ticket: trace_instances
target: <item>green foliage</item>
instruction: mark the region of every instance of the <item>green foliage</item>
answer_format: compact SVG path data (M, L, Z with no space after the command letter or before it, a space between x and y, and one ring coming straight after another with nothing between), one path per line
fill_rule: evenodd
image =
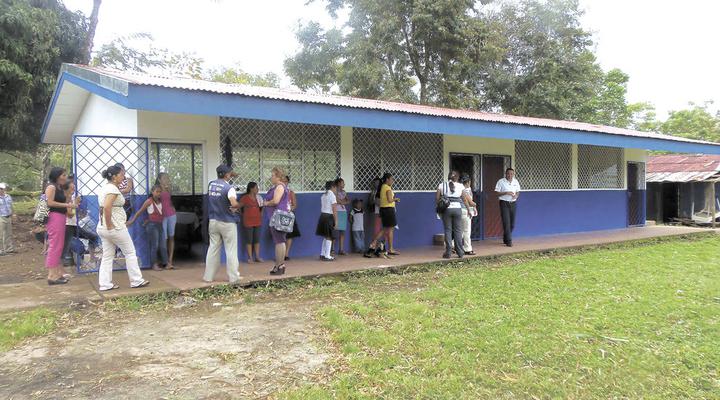
M709 107L713 102L706 102L702 106L691 102L688 109L670 112L667 120L659 124L659 131L663 133L687 138L717 142L720 142L720 111L713 116L709 110Z
M57 313L53 311L43 308L39 308L31 311L23 312L0 316L0 351L5 351L26 338L44 335L49 333L56 327Z
M519 262L507 268L483 268L471 261L469 266L415 276L411 274L330 287L323 296L333 301L322 308L319 315L342 354L340 371L329 384L311 384L281 395L286 398L375 398L394 399L417 398L449 399L468 398L717 398L720 394L717 378L720 361L720 338L717 332L720 283L715 277L720 271L720 255L715 251L720 239L713 237L703 240L666 242L654 245L593 251L569 256L542 258Z
M591 35L579 24L583 13L576 0L504 2L495 7L482 7L489 2L463 1L429 1L333 0L328 2L328 10L333 16L340 8L348 8L350 12L346 30L332 29L324 31L316 21L297 28L296 36L301 46L300 52L285 60L285 71L299 88L326 92L337 91L347 95L462 108L477 109L532 116L584 121L625 127L631 123L632 112L627 109L625 97L628 76L619 70L602 71L593 53Z
M203 60L191 53L174 53L167 49L155 47L153 43L153 37L149 33L142 32L116 38L110 42L102 45L95 54L92 61L92 65L110 68L118 70L146 73L161 71L174 75L197 79L201 77Z
M605 77L593 54L591 35L580 26L580 19L583 13L576 0L555 0L547 1L531 0L518 3L504 3L499 12L488 14L489 23L499 33L494 36L500 40L498 46L504 50L502 61L491 66L487 78L480 81L491 104L498 105L508 114L585 121L590 121L600 105L596 98L603 88Z
M39 141L40 131L60 67L63 62L79 62L83 60L85 39L87 27L83 14L70 12L59 0L0 0L0 88L0 140L3 144L3 149L34 149Z
M334 29L324 32L315 21L299 28L296 36L303 48L296 55L286 60L284 68L295 84L304 89L312 88L327 92L337 87L341 93L353 96L469 108L477 107L477 97L470 82L472 73L489 58L490 47L476 45L487 33L477 17L476 2L471 0L455 1L422 1L338 0L329 2L328 9L331 15L344 6L350 9L347 33Z
M0 169L0 181L6 182L14 189L30 191L38 191L43 189L43 182L46 177L47 167L52 166L57 166L69 169L71 165L71 150L70 146L55 145L40 145L34 151L6 150L4 149L0 150L0 164L4 167Z
M211 69L204 74L207 79L212 81L233 84L241 84L268 87L279 87L279 77L274 73L270 72L263 74L253 74L245 72L238 66L236 67L224 67L217 69Z

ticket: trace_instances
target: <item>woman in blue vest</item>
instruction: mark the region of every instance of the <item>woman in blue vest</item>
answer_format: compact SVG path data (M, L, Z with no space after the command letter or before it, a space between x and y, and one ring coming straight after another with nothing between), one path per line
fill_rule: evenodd
M208 189L208 203L209 225L208 230L210 242L206 258L206 267L203 280L209 283L213 281L217 270L220 264L220 249L222 244L225 250L227 273L230 284L239 283L240 279L239 273L237 226L237 211L240 207L235 189L228 183L231 177L236 175L230 166L220 165L216 169L218 179L210 182Z

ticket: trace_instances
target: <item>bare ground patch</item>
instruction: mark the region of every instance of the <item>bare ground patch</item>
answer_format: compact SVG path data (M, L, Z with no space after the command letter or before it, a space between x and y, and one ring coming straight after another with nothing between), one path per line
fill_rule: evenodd
M307 304L293 304L287 301L276 301L247 305L240 302L216 307L206 307L119 317L121 313L95 314L88 321L61 330L52 336L36 339L0 356L0 398L17 399L79 399L92 398L115 399L196 399L265 398L280 390L305 382L324 382L333 372L328 362L331 356L318 334L321 330L311 315L313 308Z

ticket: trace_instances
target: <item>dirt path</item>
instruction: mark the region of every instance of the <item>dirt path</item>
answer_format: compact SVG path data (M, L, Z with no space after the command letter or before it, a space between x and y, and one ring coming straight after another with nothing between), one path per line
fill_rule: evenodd
M47 275L44 265L44 257L41 253L43 249L43 244L37 241L30 232L34 225L29 216L18 216L13 225L13 236L16 253L4 256L0 256L0 284L8 284L32 281L38 279L45 279Z
M79 399L92 398L115 399L200 399L265 398L277 391L305 381L322 381L332 372L328 364L329 357L315 321L311 317L312 307L307 304L292 304L292 309L288 309L289 302L274 301L248 305L239 300L235 304L199 306L187 309L122 318L96 315L79 325L62 329L53 336L37 339L0 356L0 398L15 399Z

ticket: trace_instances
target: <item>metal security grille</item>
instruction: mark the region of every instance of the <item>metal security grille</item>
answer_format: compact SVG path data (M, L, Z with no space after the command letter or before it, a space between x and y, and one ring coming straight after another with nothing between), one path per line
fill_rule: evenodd
M442 135L434 134L360 128L353 128L354 190L369 190L370 181L375 178L387 172L394 175L396 182L394 186L394 190L434 190L443 177L443 142Z
M623 167L623 150L620 148L590 145L578 145L578 187L582 189L620 189L624 188ZM644 168L642 175L644 181Z
M234 182L242 184L252 181L258 182L262 189L269 187L271 170L275 166L282 167L291 178L293 188L297 191L322 191L326 181L336 179L340 174L340 127L334 126L243 119L222 117L220 120L221 150L225 162L231 164L238 175Z
M78 184L77 190L82 195L97 195L106 181L100 174L108 167L117 163L122 163L126 169L126 174L134 179L134 194L148 194L148 171L147 167L148 159L147 139L141 138L108 137L94 136L74 136L74 150L76 175Z
M637 180L637 187L641 190L646 190L646 182L645 177L646 173L645 168L645 163L643 162L636 162L635 164L636 164L638 169Z
M161 171L169 174L173 194L180 195L194 195L203 193L203 164L202 145L196 144L152 143L151 147L150 168L152 184Z
M536 142L515 140L515 163L516 175L524 190L560 190L572 188L572 145L560 143Z
M101 172L111 165L122 163L126 169L126 175L132 178L134 182L134 188L130 199L136 210L149 191L148 182L148 140L144 138L137 138L98 136L74 136L73 141L76 190L83 198L81 205L78 209L76 217L79 228L85 229L91 232L95 232L99 217L99 201L97 197L102 187L107 183L105 179L101 177ZM84 244L85 254L76 255L76 267L78 273L96 272L99 268L100 258L102 250L101 246L92 246L87 239L78 239ZM141 238L133 241L138 255L142 254L146 251L147 243L142 233L142 227L135 223L130 229L132 238ZM125 258L118 248L112 269L125 269Z

